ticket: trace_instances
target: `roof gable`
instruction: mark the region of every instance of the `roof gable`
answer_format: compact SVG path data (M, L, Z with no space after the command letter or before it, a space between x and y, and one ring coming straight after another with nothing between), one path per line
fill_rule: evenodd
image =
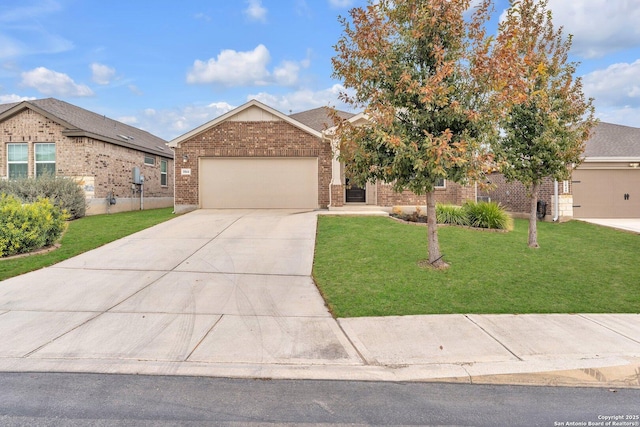
M334 126L332 118L330 114L330 108L325 106L297 113L290 114L290 117L316 130L321 132ZM337 115L342 119L347 120L353 117L353 113L337 110Z
M322 136L320 132L274 109L263 104L256 100L251 100L245 104L218 117L170 141L168 145L174 148L179 146L182 142L192 138L197 135L222 123L228 121L256 122L273 121L284 121L301 130L319 138Z
M0 105L0 122L26 109L30 109L59 124L64 128L63 135L71 137L87 137L169 158L173 158L173 153L167 146L165 140L140 129L84 109L54 98L47 98L38 100L24 101L17 103Z
M640 158L640 128L618 125L604 122L600 122L596 126L593 133L590 138L586 141L584 155L587 160L618 159L623 160L631 158Z

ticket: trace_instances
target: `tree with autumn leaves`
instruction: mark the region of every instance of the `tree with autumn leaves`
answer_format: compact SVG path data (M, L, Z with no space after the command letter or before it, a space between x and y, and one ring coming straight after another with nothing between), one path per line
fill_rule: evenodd
M528 246L538 248L536 215L539 190L544 179L566 180L570 177L572 168L581 162L584 144L596 122L591 98L586 101L582 91L581 79L574 77L577 64L568 60L572 37L564 38L562 29L554 29L551 12L547 7L547 0L512 0L511 5L499 27L499 31L486 65L493 74L495 94L493 101L498 114L501 135L493 146L500 169L508 181L519 181L527 187L530 199Z
M333 59L334 75L342 79L346 88L353 89L354 95L342 94L342 100L356 108L363 108L369 123L357 126L338 120L336 136L339 142L340 158L345 164L350 181L361 185L370 180L380 180L393 184L396 190L408 189L419 195L426 195L428 230L428 263L437 268L447 267L439 248L435 209L435 187L443 180L465 183L476 178L486 162L481 146L491 129L484 110L487 97L486 90L473 75L473 53L484 41L484 24L489 14L489 0L485 0L468 22L464 17L471 0L378 0L365 7L350 10L351 22L343 18L344 33L336 46L337 54Z
M341 93L341 99L355 108L364 110L368 120L364 125L355 126L346 121L336 120L338 148L351 182L361 185L368 181L380 180L393 184L397 192L406 189L426 196L428 229L428 263L437 268L447 267L439 248L435 209L435 186L444 179L464 184L479 179L487 166L500 164L508 177L529 184L526 173L511 173L516 170L527 170L521 158L536 157L555 165L534 171L535 176L564 176L568 162L576 163L590 125L581 125L579 116L589 110L590 104L580 110L580 100L584 103L579 81L570 80L576 67L566 62L567 46L560 33L529 22L520 8L544 9L547 3L531 0L513 1L497 37L487 37L485 26L492 11L492 0L483 0L471 11L471 0L371 0L365 8L355 8L350 11L350 20L341 19L344 31L336 46L337 55L333 59L334 73L352 93ZM545 147L556 144L569 155L523 153L519 159L508 154L530 150L545 152ZM527 140L531 124L543 130L537 138ZM530 84L528 76L536 76L538 83ZM563 143L552 142L555 137L563 138ZM517 164L508 169L511 161Z

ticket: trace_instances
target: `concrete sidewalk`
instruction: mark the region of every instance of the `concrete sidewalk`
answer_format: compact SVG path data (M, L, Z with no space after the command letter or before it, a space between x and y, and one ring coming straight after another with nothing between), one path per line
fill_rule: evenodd
M177 218L66 261L52 267L0 282L0 371L34 371L213 376L259 378L413 381L445 381L587 385L640 387L640 315L578 314L574 315L452 315L333 319L311 278L317 212L275 211L219 211L199 210Z

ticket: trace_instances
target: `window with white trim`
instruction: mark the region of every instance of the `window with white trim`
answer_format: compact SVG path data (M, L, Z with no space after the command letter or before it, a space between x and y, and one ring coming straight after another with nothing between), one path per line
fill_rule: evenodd
M568 194L569 192L569 182L568 180L564 180L563 183L563 192L564 194Z
M436 181L435 188L438 189L442 189L446 188L446 182L444 178L440 178Z
M144 159L144 164L154 166L155 164L155 156L145 154Z
M55 143L34 143L35 159L35 176L38 177L45 175L45 174L53 176L56 174L56 148Z
M8 177L10 179L26 178L28 175L28 143L9 143L7 146L7 155Z
M167 164L168 166L167 160L161 160L160 167L160 180L161 186L166 186L168 185L167 172Z

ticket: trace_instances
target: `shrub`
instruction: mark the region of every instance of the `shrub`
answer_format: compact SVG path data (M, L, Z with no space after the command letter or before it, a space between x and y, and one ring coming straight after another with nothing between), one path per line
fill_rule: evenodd
M448 224L465 226L469 226L468 218L465 211L459 206L452 205L436 204L436 213L437 223L444 224Z
M44 175L37 178L27 178L4 181L0 181L0 193L11 194L26 203L32 203L40 199L47 198L62 211L66 211L71 219L79 218L84 216L86 211L86 198L83 189L72 179L64 177L58 177L50 175Z
M28 252L51 245L60 237L66 225L67 214L58 207L54 206L48 199L39 199L33 203L25 204L12 195L2 194L0 198L0 253L2 257Z
M462 206L462 210L465 212L469 225L473 227L493 229L513 230L513 221L511 217L499 204L492 202L467 202Z

